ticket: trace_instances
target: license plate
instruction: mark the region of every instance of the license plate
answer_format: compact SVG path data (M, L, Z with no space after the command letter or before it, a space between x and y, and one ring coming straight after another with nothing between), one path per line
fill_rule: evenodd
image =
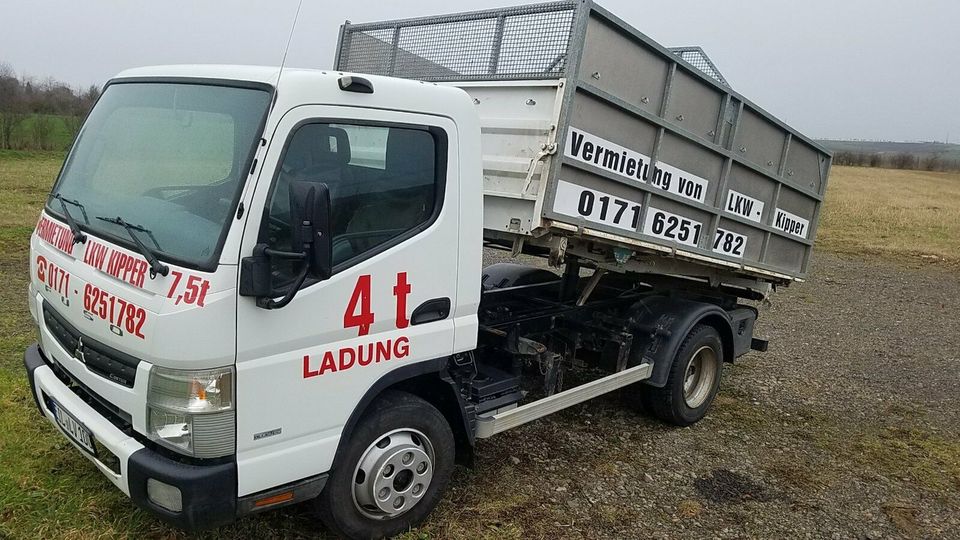
M49 404L58 424L68 436L72 440L91 454L96 456L96 449L94 443L94 439L90 430L69 413L58 403L54 399L49 399Z

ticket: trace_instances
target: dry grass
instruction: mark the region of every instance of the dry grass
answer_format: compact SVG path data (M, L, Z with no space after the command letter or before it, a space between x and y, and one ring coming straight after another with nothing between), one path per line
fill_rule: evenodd
M817 247L837 252L886 256L909 256L931 260L935 257L954 263L960 262L960 173L946 173L851 167L834 167L827 192L825 208L818 234Z
M699 501L688 499L680 502L677 509L677 514L681 517L688 519L697 517L703 513L704 509L703 505Z

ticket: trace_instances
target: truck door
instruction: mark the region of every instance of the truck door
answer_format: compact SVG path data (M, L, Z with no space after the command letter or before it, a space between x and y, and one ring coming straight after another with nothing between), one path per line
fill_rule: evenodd
M265 157L243 237L241 257L250 255L257 243L290 252L289 187L292 182L326 183L331 196L334 272L329 280L305 283L291 303L280 309L261 309L253 298L238 298L237 377L237 452L240 496L330 470L343 426L362 396L379 378L402 366L447 356L453 351L454 327L449 311L456 303L458 236L458 174L456 126L450 120L426 115L311 105L294 109L280 121ZM300 261L272 261L272 277L278 297L298 272Z

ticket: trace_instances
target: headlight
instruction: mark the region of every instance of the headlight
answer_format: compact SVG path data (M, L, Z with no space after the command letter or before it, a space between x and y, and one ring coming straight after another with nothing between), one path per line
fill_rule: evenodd
M230 367L208 370L176 370L154 366L150 372L147 400L148 414L148 435L155 441L183 454L202 458L219 457L231 454L235 451L234 367Z

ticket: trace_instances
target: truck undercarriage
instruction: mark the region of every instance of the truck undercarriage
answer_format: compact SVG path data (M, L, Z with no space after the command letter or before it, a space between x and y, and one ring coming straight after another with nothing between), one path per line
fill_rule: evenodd
M464 399L470 403L479 419L476 435L483 438L607 392L646 380L648 385L664 386L664 369L656 370L657 363L672 363L674 359L670 353L695 325L706 320L725 340L724 361L731 362L751 348L763 349L767 342L752 338L752 328L757 315L755 308L740 305L736 296L685 279L651 275L647 281L628 275L583 269L575 257L569 258L562 276L541 268L503 262L484 269L484 289L479 314L481 324L478 348L456 362L454 371ZM653 303L676 304L675 315L661 309L651 310Z

